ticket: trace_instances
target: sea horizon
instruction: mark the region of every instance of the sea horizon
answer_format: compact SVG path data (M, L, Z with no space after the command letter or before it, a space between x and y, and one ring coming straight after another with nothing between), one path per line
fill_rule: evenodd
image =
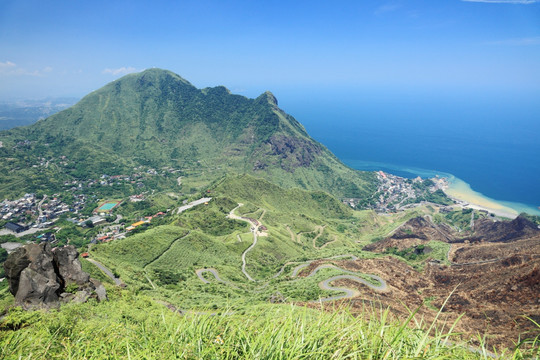
M342 88L314 88L308 89L287 89L277 94L282 107L304 125L308 133L351 167L363 170L387 170L393 174L406 177L426 176L440 174L452 179L450 189L485 202L490 201L513 209L539 215L540 197L540 161L536 158L540 151L540 124L537 120L540 113L540 105L533 94L524 91L514 92L479 92L463 89L433 89L429 91L420 89L356 87Z

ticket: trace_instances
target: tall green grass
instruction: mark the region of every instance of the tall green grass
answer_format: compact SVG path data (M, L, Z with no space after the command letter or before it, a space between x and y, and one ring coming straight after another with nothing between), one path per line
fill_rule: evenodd
M110 290L111 301L103 303L90 303L79 305L66 305L61 310L47 313L12 310L0 325L0 358L5 359L413 359L488 359L491 355L486 351L473 352L454 335L451 328L447 330L431 328L432 335L427 335L430 326L414 321L414 310L410 318L401 322L392 319L389 312L366 309L364 316L354 316L346 310L328 312L288 305L265 305L242 310L234 309L215 314L208 312L174 312L146 297L134 295L126 290ZM527 350L517 349L502 354L511 359L527 359L539 356L537 347L532 349Z

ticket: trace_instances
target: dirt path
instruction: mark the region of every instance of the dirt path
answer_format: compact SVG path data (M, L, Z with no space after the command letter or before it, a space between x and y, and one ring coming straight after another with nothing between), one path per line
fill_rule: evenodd
M266 213L266 209L263 209L263 211L261 215L258 220L261 224L262 222L262 220Z
M291 229L287 224L286 228L289 233L291 237L291 240L294 242L299 242L296 238L295 234L294 234Z
M313 238L312 242L313 248L317 249L318 250L322 249L328 245L336 241L337 241L337 236L334 236L334 240L331 241L324 244L320 247L317 247L316 244L316 240L323 234L324 230L326 227L326 225L322 226L318 226L316 230L315 231L319 230L319 233Z
M337 241L338 239L336 235L334 235L334 240L333 240L322 245L321 247L317 248L316 249L320 250L324 248L330 244L331 244Z

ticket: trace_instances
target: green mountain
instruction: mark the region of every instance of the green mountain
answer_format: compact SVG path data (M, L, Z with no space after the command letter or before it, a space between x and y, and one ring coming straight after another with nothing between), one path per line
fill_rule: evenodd
M150 69L140 73L127 75L86 96L74 106L28 127L14 129L0 133L3 146L0 150L4 169L0 195L7 195L16 188L21 192L42 183L54 189L54 181L64 181L73 178L85 179L97 175L119 173L140 165L157 168L168 166L181 170L188 184L197 188L229 172L246 173L265 178L282 186L325 191L339 197L365 198L374 191L375 178L372 173L359 172L346 167L325 147L311 138L300 123L280 109L274 96L269 91L254 99L232 94L223 86L198 89L181 77L169 71L158 69ZM52 169L28 169L29 164L36 163L35 158L52 159L65 155L68 164Z

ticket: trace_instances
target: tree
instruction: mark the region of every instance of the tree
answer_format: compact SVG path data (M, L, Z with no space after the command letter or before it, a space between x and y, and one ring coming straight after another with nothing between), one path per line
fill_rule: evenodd
M89 228L93 228L94 226L93 222L91 220L87 220L85 223L85 225Z
M7 251L3 248L0 248L0 263L2 263L7 259L8 255Z

